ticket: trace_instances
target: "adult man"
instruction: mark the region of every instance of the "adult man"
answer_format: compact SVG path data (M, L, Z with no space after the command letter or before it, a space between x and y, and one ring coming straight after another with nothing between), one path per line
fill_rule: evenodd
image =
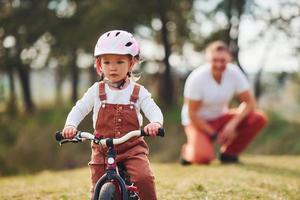
M231 59L230 51L228 47L224 42L217 41L210 44L206 50L207 64L194 70L189 76L185 84L184 93L185 100L182 110L182 120L187 138L187 143L182 146L181 164L197 163L198 164L209 163L215 158L212 141L216 139L221 146L220 151L220 161L224 163L238 162L238 156L254 138L261 129L266 125L267 119L263 113L255 110L255 99L251 93L249 84L245 76L238 67L230 63ZM236 95L240 102L239 106L234 109L229 109L228 106L231 100Z

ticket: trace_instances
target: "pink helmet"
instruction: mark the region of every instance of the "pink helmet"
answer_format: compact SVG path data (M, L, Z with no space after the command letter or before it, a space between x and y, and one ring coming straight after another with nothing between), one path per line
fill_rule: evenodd
M105 33L101 35L96 44L94 52L94 56L97 56L105 54L115 54L126 55L128 54L134 56L132 57L138 56L140 52L138 43L136 41L131 33L121 30L113 30Z

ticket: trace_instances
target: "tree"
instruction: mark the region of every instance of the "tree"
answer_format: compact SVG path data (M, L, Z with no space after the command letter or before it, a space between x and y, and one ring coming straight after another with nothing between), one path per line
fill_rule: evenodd
M59 15L60 9L60 4L58 3L51 8L57 13L57 23L52 27L50 31L55 40L52 50L53 50L52 56L59 57L63 57L66 61L63 65L59 63L59 67L63 67L69 72L66 74L70 74L72 82L72 101L75 102L78 98L78 91L77 91L79 80L79 70L76 62L78 49L93 54L93 48L100 34L110 29L124 29L132 32L136 23L138 23L132 19L136 16L133 15L128 3L120 0L115 2L109 1L68 1L69 6L76 8L71 14ZM116 13L114 17L110 17L112 13ZM79 26L82 31L77 31ZM138 9L134 5L132 9ZM94 79L95 75L90 77ZM91 69L92 74L94 69Z
M163 79L162 83L163 83L161 91L161 95L163 100L166 105L172 105L173 103L173 86L171 76L171 67L169 61L169 59L171 52L169 41L167 26L167 21L165 13L166 13L166 2L164 1L157 0L157 6L159 15L162 25L161 32L164 49L165 54L164 59L165 68L164 73L162 77Z
M14 60L10 58L10 49L1 48L2 59L0 65L2 66L1 70L5 72L7 72L8 76L9 84L9 96L7 108L8 113L13 114L15 114L17 110L16 109L17 105L16 104L16 99L15 86L13 73L14 71Z
M239 38L240 34L239 33L240 25L243 15L248 14L250 9L252 5L252 0L248 1L244 0L225 0L221 1L215 1L215 6L209 10L205 10L201 8L199 10L206 15L206 20L212 20L215 24L215 16L222 13L226 20L223 24L219 24L211 34L202 41L193 41L198 44L198 48L202 49L209 43L215 40L222 40L228 44L232 51L233 57L236 62L238 66L244 74L246 74L239 60L239 50L240 52L239 43ZM203 5L209 2L206 0L198 0L197 2Z
M20 80L23 94L23 99L26 112L31 113L34 111L35 107L32 99L30 87L30 61L25 61L22 57L22 53L26 50L33 46L33 45L47 30L49 24L47 20L52 17L52 13L48 10L48 1L45 0L43 1L32 0L28 1L9 1L8 0L0 2L5 6L1 7L2 15L0 15L0 21L1 27L4 31L6 36L14 37L15 41L15 45L12 47L12 57L14 68L16 70Z
M152 29L153 33L153 39L155 39L164 46L165 56L163 60L165 65L162 76L162 89L161 87L162 101L167 105L171 105L173 101L172 71L169 62L169 57L171 53L171 50L180 47L183 42L182 38L187 37L188 31L185 20L188 12L191 10L193 1L189 0L180 1L176 0L150 1L142 1L136 0L124 1L120 0L114 1L102 1L101 2L93 1L89 1L89 3L77 2L78 9L72 18L77 20L76 26L80 25L85 32L78 32L80 38L85 38L80 41L81 47L87 52L91 52L91 44L94 45L100 34L111 29L123 29L134 33L135 28L142 25ZM159 19L162 24L162 28L159 30L154 30L151 25L152 19ZM170 32L168 27L171 23L181 26ZM169 34L172 34L173 38L179 39L177 41L171 40ZM114 17L111 17L111 13L114 13Z
M253 20L262 22L266 25L264 29L261 30L257 37L250 43L255 43L260 42L261 39L265 37L269 37L268 42L265 49L266 49L265 54L267 54L269 49L271 49L273 44L276 40L277 36L283 33L288 40L290 46L292 47L295 57L300 58L300 39L299 28L297 30L296 25L300 19L300 3L296 1L285 0L278 3L275 7L269 8L264 8L257 4L253 3L253 15L252 13ZM266 55L262 57L261 66L254 78L254 91L258 100L262 92L261 85L261 77L266 59ZM300 59L299 60L299 67L300 65Z

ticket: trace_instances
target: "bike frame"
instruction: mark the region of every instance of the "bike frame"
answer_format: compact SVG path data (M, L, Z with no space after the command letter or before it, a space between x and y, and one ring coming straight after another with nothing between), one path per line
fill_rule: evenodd
M122 177L119 174L117 170L117 164L115 160L116 156L116 151L115 153L114 147L112 143L111 144L109 143L107 155L107 160L106 173L97 181L94 192L94 200L98 200L101 188L104 184L108 182L112 182L116 187L118 193L119 199L126 200L128 200L128 189L126 184Z

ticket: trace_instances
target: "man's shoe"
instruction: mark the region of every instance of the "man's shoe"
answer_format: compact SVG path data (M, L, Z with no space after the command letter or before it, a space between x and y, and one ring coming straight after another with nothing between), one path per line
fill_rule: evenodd
M180 158L180 163L182 166L186 166L191 165L191 162L188 161L183 158Z
M219 157L219 160L224 164L230 164L239 163L239 161L238 156L225 154L221 153Z

